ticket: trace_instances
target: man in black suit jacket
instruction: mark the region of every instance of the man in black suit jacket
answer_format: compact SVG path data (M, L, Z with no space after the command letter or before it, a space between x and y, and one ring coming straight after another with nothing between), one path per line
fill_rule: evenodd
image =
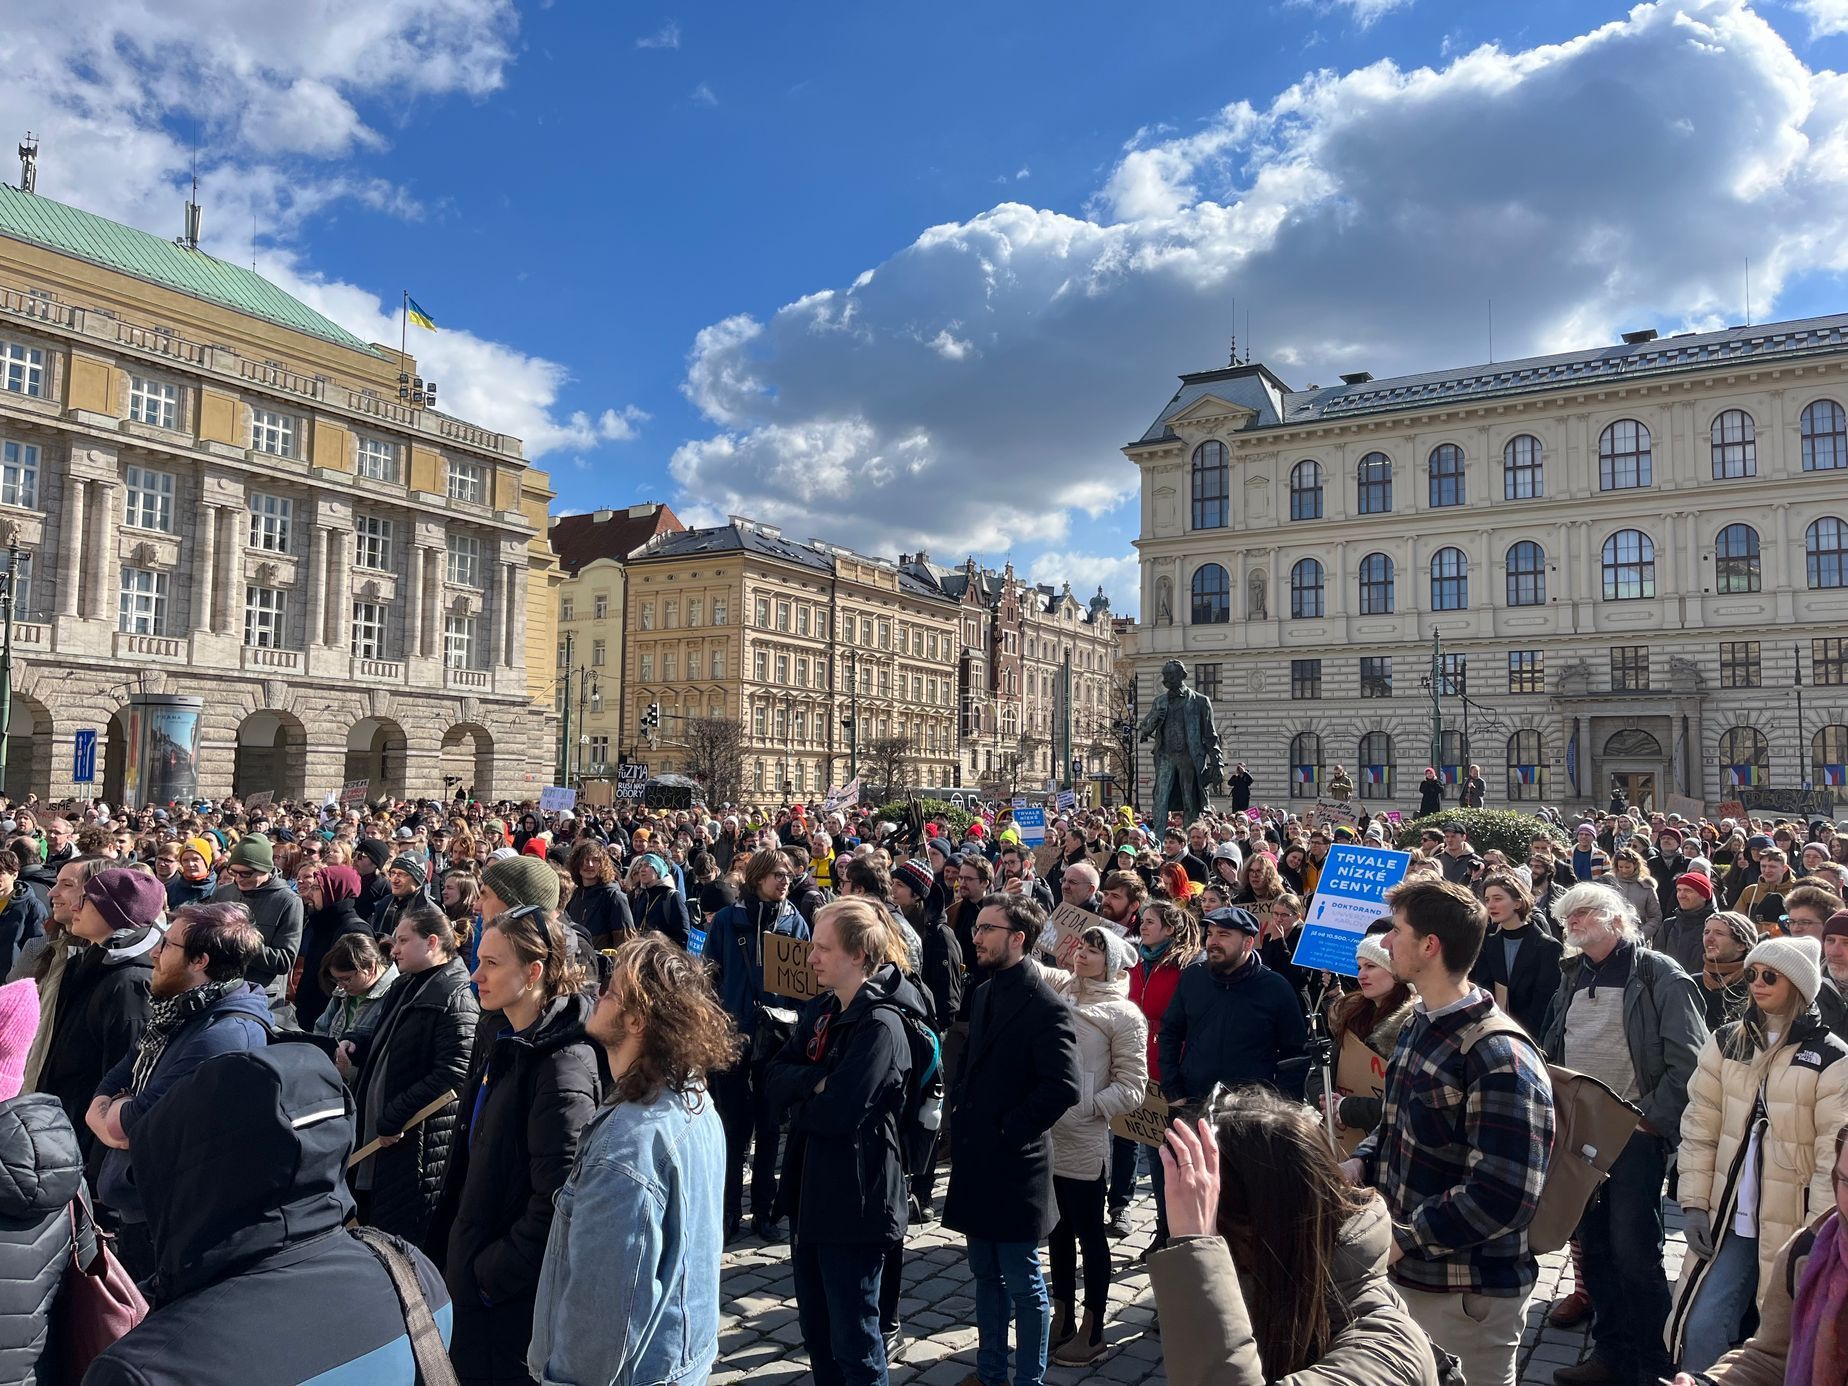
M1000 1386L1044 1381L1051 1311L1037 1248L1056 1223L1048 1131L1081 1096L1075 1032L1069 1009L1046 983L1037 964L1028 959L1044 924L1045 912L1031 900L1015 894L991 894L982 901L972 933L976 965L988 972L988 981L974 992L968 1041L951 1098L952 1170L943 1214L945 1226L965 1235L974 1280L978 1346L977 1368L959 1386ZM1009 1373L1008 1326L1012 1318L1018 1335L1018 1371Z

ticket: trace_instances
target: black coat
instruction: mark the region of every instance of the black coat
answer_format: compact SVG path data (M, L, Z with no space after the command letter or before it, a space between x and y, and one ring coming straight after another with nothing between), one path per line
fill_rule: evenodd
M1444 791L1444 785L1441 779L1421 779L1419 783L1420 806L1417 814L1422 817L1437 813L1442 806Z
M951 1104L952 1169L943 1215L944 1226L964 1234L998 1241L1037 1242L1057 1223L1052 1191L1050 1129L1081 1097L1075 1030L1070 1008L1050 989L1036 963L1027 960L995 973L974 993L969 1041L963 1053Z
M348 933L372 934L370 925L358 916L352 899L343 899L305 916L301 955L302 969L295 995L297 1021L303 1030L311 1030L330 999L320 982L320 969L327 952L339 937Z
M71 1223L67 1208L82 1186L82 1164L75 1133L59 1104L50 1096L33 1092L0 1103L0 1386L33 1386L36 1365L46 1347L48 1314L71 1253Z
M962 1005L965 980L964 954L956 936L940 910L932 913L927 902L920 911L920 918L913 926L920 936L922 947L920 978L931 1005L930 1022L940 1034L948 1031Z
M553 1199L569 1177L583 1130L595 1112L601 1091L599 1055L582 1030L592 1005L581 993L552 1001L528 1036L508 1034L500 1012L485 1012L479 1026L463 1099L461 1138L450 1158L426 1245L443 1269L456 1308L452 1355L462 1382L505 1382L528 1386L524 1355L530 1341L535 1293L553 1217Z
M917 988L892 964L885 964L864 983L844 1011L831 991L807 1003L791 1036L769 1066L765 1087L771 1110L789 1114L790 1142L785 1152L781 1190L788 1203L794 1235L804 1243L884 1246L902 1241L907 1223L907 1191L899 1126L913 1062L901 1011L927 1021L929 1008ZM819 1030L826 1044L820 1061L811 1061L808 1051Z
M84 1117L103 1078L118 1061L137 1046L149 1012L150 952L124 956L143 938L139 931L120 931L105 945L90 945L65 964L57 995L53 1034L37 1082L37 1090L57 1097L77 1136L93 1184L100 1166L101 1150Z
M689 922L685 901L674 888L670 880L636 891L630 903L634 926L640 931L654 930L662 933L683 948L687 947Z
M46 906L24 881L16 884L7 908L0 910L0 979L10 975L18 959L21 946L44 935L44 924L48 914Z
M1253 780L1249 774L1244 772L1236 772L1228 779L1231 787L1233 810L1239 812L1249 811Z
M595 885L578 887L572 894L565 911L566 917L586 934L596 947L613 946L635 930L627 895L615 883L601 883Z
M1508 989L1505 1010L1537 1040L1543 1036L1549 1010L1559 985L1559 965L1563 952L1562 943L1531 922L1519 932L1520 942L1511 973L1506 964L1504 944L1498 930L1489 933L1469 977L1477 984L1492 991L1498 985Z
M356 1093L356 1110L365 1111L373 1084L382 1085L376 1134L398 1134L407 1120L447 1090L466 1093L469 1061L480 1014L465 964L458 957L426 972L399 976L382 1000L377 1026L363 1039ZM459 1099L404 1134L406 1138L374 1155L368 1223L414 1243L422 1240L442 1189L460 1117Z

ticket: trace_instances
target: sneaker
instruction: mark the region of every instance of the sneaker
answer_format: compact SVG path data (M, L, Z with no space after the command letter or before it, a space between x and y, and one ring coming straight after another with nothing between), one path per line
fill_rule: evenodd
M888 1364L894 1360L903 1343L902 1325L894 1325L888 1329L882 1329L882 1334L885 1354Z
M1113 1240L1120 1240L1128 1236L1130 1231L1127 1220L1127 1210L1123 1208L1116 1208L1111 1210L1104 1230L1107 1237Z

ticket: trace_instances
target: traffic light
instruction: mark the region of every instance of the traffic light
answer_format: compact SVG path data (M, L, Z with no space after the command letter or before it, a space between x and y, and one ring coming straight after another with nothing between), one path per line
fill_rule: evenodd
M640 721L641 734L646 738L651 738L660 724L660 704L651 702L644 711Z

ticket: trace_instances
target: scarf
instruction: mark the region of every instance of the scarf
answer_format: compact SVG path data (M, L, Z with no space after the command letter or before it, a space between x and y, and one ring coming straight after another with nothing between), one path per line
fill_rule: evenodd
M1735 986L1742 982L1745 967L1744 960L1740 959L1736 962L1728 964L1716 964L1709 962L1703 967L1702 980L1707 990L1712 991L1726 990Z
M1785 1378L1786 1386L1842 1386L1848 1379L1848 1237L1843 1236L1843 1220L1839 1214L1826 1219L1817 1235L1792 1307L1790 1346Z
M1172 944L1172 938L1168 938L1153 946L1138 943L1138 948L1142 961L1146 964L1153 965L1159 963Z
M218 1000L245 985L242 976L218 982L207 982L175 997L159 998L152 1001L147 1022L139 1043L132 1070L130 1092L137 1095L141 1093L152 1076L171 1038L186 1021L206 1010Z

